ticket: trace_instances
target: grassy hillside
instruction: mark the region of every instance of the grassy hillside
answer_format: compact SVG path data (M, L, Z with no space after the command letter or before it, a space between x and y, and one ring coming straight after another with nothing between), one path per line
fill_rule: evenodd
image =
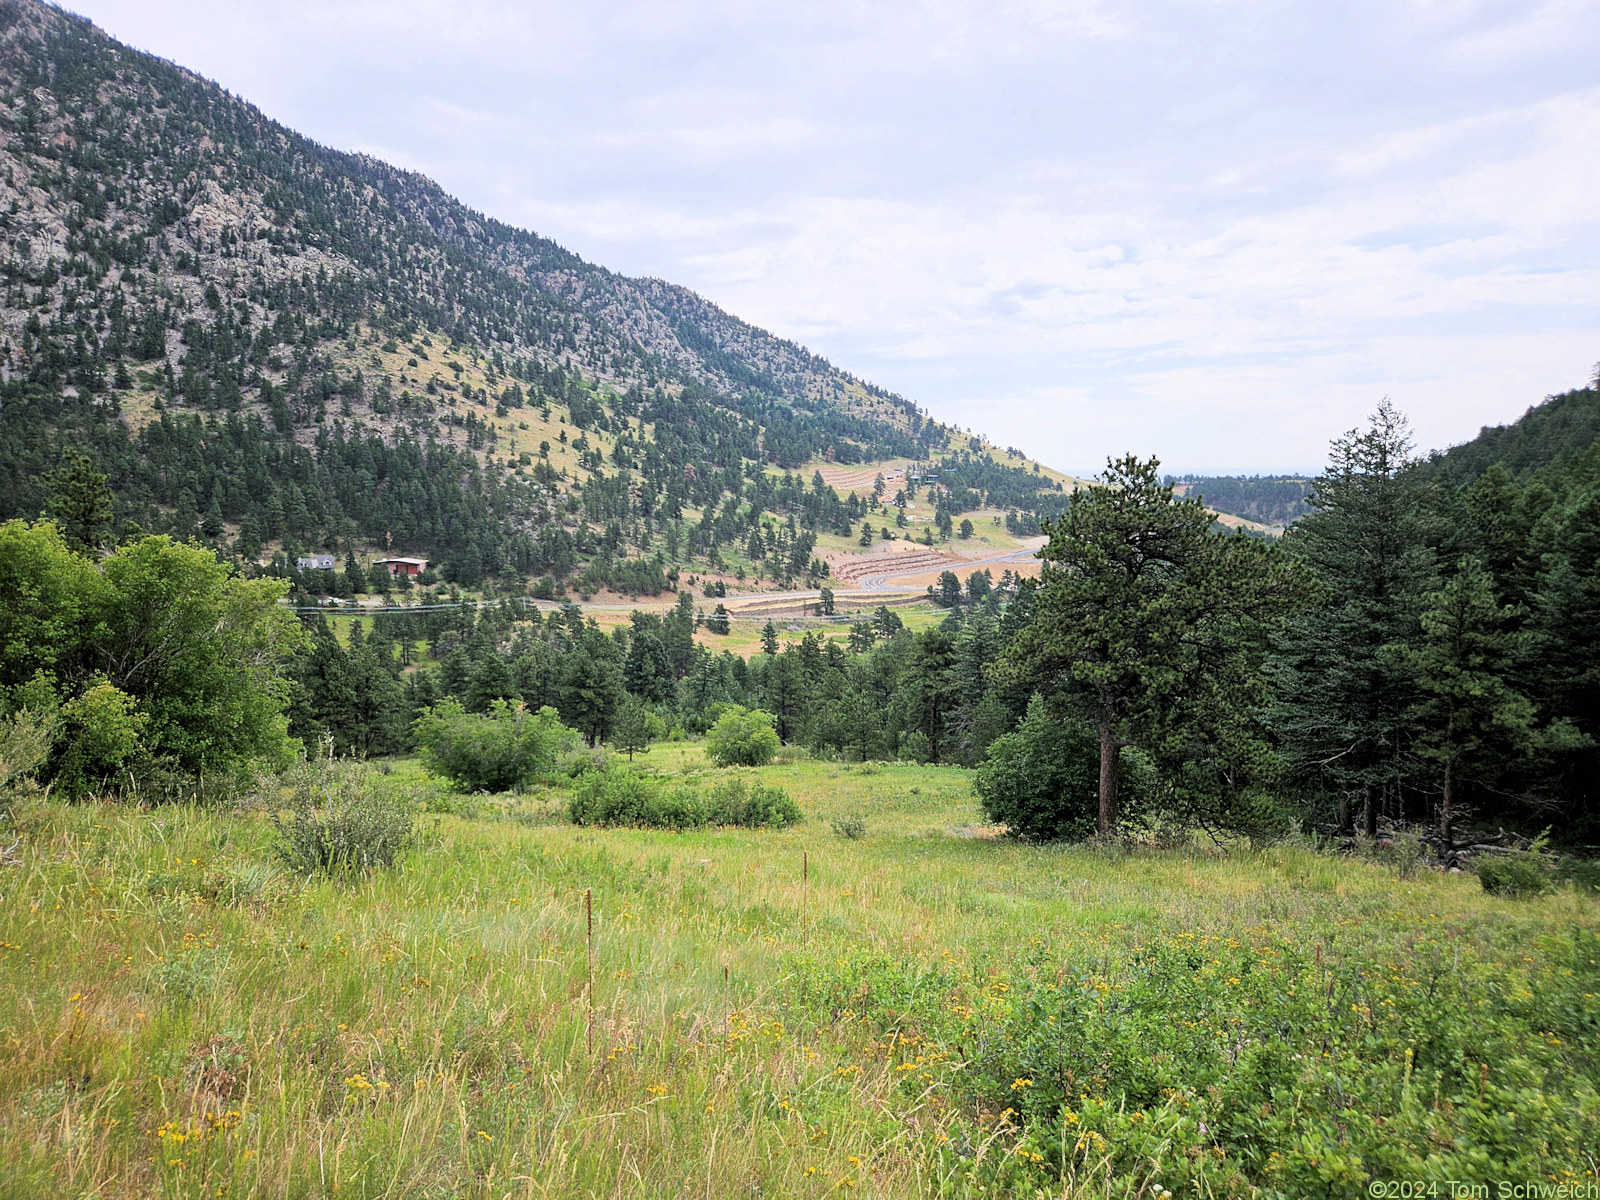
M1319 856L1303 848L1143 850L1123 858L988 838L960 769L795 762L758 772L799 797L809 821L787 832L660 833L572 828L559 820L559 792L468 804L450 799L404 867L357 882L305 882L274 867L261 814L22 803L0 911L0 1196L620 1196L1231 1195L1354 1196L1373 1178L1593 1180L1600 1102L1594 1089L1600 912L1571 893L1523 903L1485 897L1473 879ZM676 775L706 772L698 745L657 747L648 765ZM830 817L864 812L868 836L851 842L829 832ZM586 956L585 895L593 893L593 985Z

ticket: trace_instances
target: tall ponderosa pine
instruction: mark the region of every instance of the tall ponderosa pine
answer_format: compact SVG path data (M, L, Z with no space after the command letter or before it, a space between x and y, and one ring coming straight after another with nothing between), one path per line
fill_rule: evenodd
M1425 484L1413 468L1408 422L1385 398L1365 430L1353 430L1332 444L1329 466L1313 486L1312 513L1296 524L1284 540L1291 552L1314 572L1324 591L1324 603L1298 621L1282 641L1277 676L1279 701L1273 716L1292 775L1337 794L1340 831L1351 832L1350 797L1362 795L1364 832L1375 836L1380 797L1385 790L1397 791L1415 766L1410 737L1410 714L1416 695L1413 675L1405 669L1397 648L1415 641L1423 597L1434 584L1433 556L1426 537Z
M1249 670L1272 628L1298 604L1304 591L1299 574L1265 541L1213 532L1213 518L1197 500L1178 499L1160 480L1157 460L1141 461L1131 455L1109 463L1097 486L1079 489L1060 518L1044 523L1050 540L1040 555L1046 562L1032 620L1002 655L999 677L1025 680L1076 700L1094 723L1100 744L1099 829L1102 836L1117 830L1121 748L1138 740L1154 747L1170 744L1186 720L1219 723L1222 710L1247 707L1261 700L1259 673Z

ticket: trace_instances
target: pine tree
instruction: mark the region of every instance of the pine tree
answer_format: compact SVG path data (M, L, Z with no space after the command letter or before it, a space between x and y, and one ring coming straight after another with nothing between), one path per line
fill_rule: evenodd
M1600 484L1582 488L1552 515L1546 543L1552 548L1543 555L1528 623L1528 663L1524 691L1536 698L1544 715L1573 731L1544 765L1542 786L1552 786L1563 802L1564 815L1592 843L1600 826Z
M770 656L776 656L778 652L778 644L777 631L774 622L770 618L765 624L761 632L761 644L763 653Z
M557 690L559 710L565 723L583 733L593 747L608 738L618 711L626 696L621 669L614 657L614 644L595 628L587 629L581 643L567 655L562 662Z
M658 630L660 626L658 621L654 628L637 629L632 635L623 668L625 685L629 691L648 703L661 703L671 698L674 680L671 665Z
M463 705L469 712L487 713L494 700L518 700L520 694L509 666L503 656L491 647L484 652L473 665L467 680Z
M1416 697L1413 677L1403 667L1398 648L1416 639L1421 601L1434 582L1434 569L1425 520L1425 484L1412 467L1409 431L1404 417L1385 399L1364 430L1353 430L1332 444L1329 467L1316 482L1310 502L1313 512L1295 525L1284 540L1294 556L1314 573L1324 593L1323 603L1297 621L1284 638L1276 672L1277 704L1271 721L1282 738L1291 775L1338 794L1340 832L1351 833L1350 796L1363 796L1363 829L1375 837L1380 794L1398 790L1414 770L1409 712Z
M1250 669L1268 634L1304 597L1303 580L1267 542L1211 532L1212 517L1197 500L1175 498L1170 484L1161 484L1157 460L1140 461L1131 455L1109 463L1099 487L1079 488L1060 518L1046 522L1045 567L1032 620L1001 656L1001 682L1028 682L1076 701L1093 721L1100 741L1099 832L1107 836L1119 828L1120 749L1138 739L1153 751L1187 735L1213 734L1226 714L1260 700L1259 673Z
M88 458L69 448L63 452L60 467L47 478L51 490L50 511L69 546L80 553L92 555L109 543L113 513L113 498L105 475L96 470Z
M353 637L351 647L346 657L346 677L350 685L351 703L348 733L351 743L350 748L363 755L377 755L398 753L406 749L409 741L409 715L403 688L385 660L388 643L375 635L363 642Z
M1535 705L1512 685L1510 678L1516 658L1516 638L1509 628L1517 610L1496 603L1492 577L1474 556L1461 559L1456 574L1427 598L1417 642L1400 650L1401 659L1421 696L1410 714L1421 728L1416 751L1439 766L1441 774L1440 832L1449 846L1462 778L1491 754L1527 748L1534 740Z
M623 700L618 710L611 732L611 741L616 749L627 753L631 763L636 752L647 751L651 743L649 711L637 697L630 695Z
M674 678L682 678L692 667L695 643L693 639L696 625L693 594L686 590L679 592L674 608L664 619L662 625L662 643Z

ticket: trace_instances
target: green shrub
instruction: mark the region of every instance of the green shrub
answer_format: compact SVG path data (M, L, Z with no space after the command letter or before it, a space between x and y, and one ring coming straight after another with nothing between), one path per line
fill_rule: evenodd
M1375 860L1393 868L1401 878L1409 878L1423 866L1427 847L1418 834L1409 830L1402 830L1381 841L1373 848L1372 853Z
M699 828L706 824L709 816L707 807L701 796L691 788L683 786L661 786L647 793L645 806L637 823L646 827L670 829L676 831Z
M1337 956L1322 953L1322 930L1236 940L1182 929L1177 921L1170 929L1144 928L1133 938L1044 945L986 958L983 970L926 956L867 950L785 959L801 1018L822 1024L847 1006L867 1030L916 1030L917 1040L886 1062L909 1105L921 1102L932 1075L971 1113L1010 1112L1016 1133L1000 1143L1007 1152L961 1159L962 1133L975 1145L987 1134L978 1121L952 1128L945 1167L965 1171L965 1196L1092 1195L1120 1200L1173 1196L1355 1197L1372 1181L1413 1177L1466 1178L1489 1162L1512 1178L1554 1177L1593 1146L1597 1097L1593 1059L1594 995L1600 992L1600 942L1590 929L1553 930L1517 987L1508 987L1499 944L1462 939L1387 945L1350 937Z
M762 710L749 710L739 706L731 706L719 716L706 737L707 752L718 766L761 766L771 761L781 744L774 727L776 718Z
M388 866L413 845L417 806L413 798L389 780L381 780L368 769L318 760L298 763L282 779L288 794L283 808L269 816L277 835L273 849L279 859L297 875L346 870L363 871Z
M1011 834L1041 841L1064 839L1080 840L1095 835L1098 825L1099 745L1097 732L1084 720L1053 715L1040 697L1035 696L1017 729L996 739L990 746L987 759L977 770L973 785L990 820L1006 826ZM1120 796L1123 815L1134 819L1147 810L1155 788L1155 774L1147 758L1132 748L1123 749Z
M305 639L296 617L278 605L288 581L243 578L210 549L152 535L127 543L102 559L73 553L53 523L0 523L0 609L8 628L0 661L0 691L6 708L35 707L41 689L63 705L51 769L67 768L64 790L87 790L117 773L135 747L192 779L203 778L231 796L233 779L256 760L286 765L292 748L284 715L291 685L283 668ZM108 672L103 678L89 674L91 663Z
M833 819L830 823L831 828L836 836L849 840L862 840L867 834L867 825L865 819L860 814L852 813Z
M33 781L49 752L53 738L52 722L48 716L31 709L24 708L12 715L0 719L0 802Z
M688 786L667 784L656 778L614 766L585 773L575 782L567 813L574 824L594 826L629 826L683 830L713 825L780 828L802 820L797 804L781 789L748 785L740 778L719 783L706 798Z
M1582 894L1594 895L1600 892L1600 859L1592 859L1573 857L1565 857L1561 860L1558 871L1559 876L1571 884Z
M61 706L57 720L60 750L55 769L55 786L67 798L79 798L94 789L107 786L120 768L140 750L140 738L149 718L138 710L134 698L100 678L80 695Z
M561 724L556 710L547 706L531 714L524 705L495 700L487 714L467 713L459 702L449 698L434 705L416 720L415 729L424 767L468 791L507 791L524 787L554 770L559 757L577 743L579 735Z
M1475 869L1483 890L1491 894L1516 898L1531 898L1552 892L1556 886L1556 875L1537 842L1532 848L1501 855L1482 855L1475 861Z
M666 787L657 779L617 767L587 771L575 783L568 808L569 816L574 824L594 826L629 826L663 828L678 830L700 827L707 822L707 810L703 801L691 788Z
M758 785L751 787L741 778L736 777L717 784L711 791L709 801L709 819L711 824L754 828L765 827L779 828L800 822L803 818L796 802L782 789Z

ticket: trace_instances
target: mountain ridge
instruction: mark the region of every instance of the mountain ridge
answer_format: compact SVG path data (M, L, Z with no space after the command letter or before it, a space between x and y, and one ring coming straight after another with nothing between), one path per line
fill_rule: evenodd
M207 541L242 564L289 572L299 550L407 550L440 560L446 579L472 584L486 576L582 576L580 588L655 592L674 584L679 569L760 583L826 572L826 554L852 545L871 514L876 536L952 537L957 516L986 507L996 526L1028 530L1061 505L1070 478L934 420L915 405L735 316L681 285L614 273L541 236L462 205L425 175L313 142L186 67L121 45L86 20L35 0L0 1L0 517L36 515L49 504L48 477L69 451L84 453L110 480L122 524ZM818 464L926 463L943 485L841 497L821 481Z
M275 150L286 164L299 162L314 176L345 175L366 184L367 195L347 197L346 208L309 248L365 266L338 225L354 217L367 226L383 217L383 207L484 266L497 267L563 308L591 317L590 327L574 329L571 360L582 361L601 378L621 378L604 363L614 330L624 330L667 368L684 371L706 385L725 390L740 384L765 384L791 402L807 403L818 389L856 393L881 417L898 416L897 424L909 429L914 405L837 368L804 347L755 327L688 289L659 279L633 279L588 261L550 239L462 205L430 177L390 165L371 155L341 151L294 132L213 82L169 60L122 47L92 23L35 0L9 0L0 13L7 84L58 85L78 72L62 69L61 57L74 56L73 68L93 70L87 50L99 49L121 68L115 83L144 85L157 113L172 113L175 92L186 89L213 106L206 129L196 131L193 187L206 187L202 160L206 155L248 154L257 173ZM288 208L269 190L252 195L231 214L234 223L271 217L302 234L309 212ZM545 346L502 320L474 332L487 348L538 353ZM80 114L57 111L48 137L57 145L75 149ZM183 219L201 238L216 237L227 224L193 209ZM27 79L31 55L15 53L22 40L45 52L43 78ZM446 305L436 326L451 333L464 314ZM306 265L316 265L320 256L308 253Z

